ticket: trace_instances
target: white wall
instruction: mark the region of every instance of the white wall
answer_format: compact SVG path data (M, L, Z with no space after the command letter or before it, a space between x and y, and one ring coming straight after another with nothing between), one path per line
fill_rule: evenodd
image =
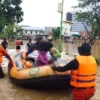
M23 34L31 35L40 34L40 31L32 31L30 30L26 31L28 30L23 30Z

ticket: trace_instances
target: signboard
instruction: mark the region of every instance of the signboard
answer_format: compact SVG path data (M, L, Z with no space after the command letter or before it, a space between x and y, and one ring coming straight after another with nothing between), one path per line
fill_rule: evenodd
M58 3L58 13L62 13L63 11L63 4L62 3Z
M63 24L62 35L67 36L71 36L70 32L72 24L72 22L66 21L64 21Z

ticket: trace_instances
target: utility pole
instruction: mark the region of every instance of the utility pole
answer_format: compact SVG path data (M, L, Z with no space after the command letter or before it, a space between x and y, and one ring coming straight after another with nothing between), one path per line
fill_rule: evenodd
M61 2L62 6L61 17L60 24L60 28L59 41L58 45L58 49L61 53L61 49L62 39L61 40L62 36L61 37L62 33L62 30L63 26L62 28L63 20L63 10L64 0L62 0L62 4Z

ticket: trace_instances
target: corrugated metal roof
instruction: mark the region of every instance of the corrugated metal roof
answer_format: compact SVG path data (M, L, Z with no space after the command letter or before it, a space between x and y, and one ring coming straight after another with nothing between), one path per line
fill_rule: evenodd
M21 27L21 29L26 30L31 30L29 31L38 30L43 30L39 27L31 27L23 26L25 27Z

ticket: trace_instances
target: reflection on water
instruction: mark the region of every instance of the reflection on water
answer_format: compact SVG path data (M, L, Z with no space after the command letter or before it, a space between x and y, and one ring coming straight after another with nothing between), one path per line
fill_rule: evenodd
M45 91L41 90L28 89L24 89L15 85L12 83L11 82L8 77L7 72L7 60L4 60L3 65L4 66L3 69L6 74L6 77L4 79L0 79L0 100L72 100L72 95L70 90L43 90ZM81 44L78 43L74 44L62 43L63 51L68 52L78 53L77 51L77 47ZM95 96L90 100L100 100L100 95L99 97L100 91L100 67L98 67L97 74L97 81L96 79L97 83L96 88L97 90ZM100 56L99 50L100 46L98 45L94 45L96 46L92 47L92 50L93 56ZM14 50L12 54L12 52L13 51L9 51L10 54L11 52L11 56L13 54L15 54L16 50ZM55 45L56 46L57 46L56 42ZM61 54L65 54L64 52Z

